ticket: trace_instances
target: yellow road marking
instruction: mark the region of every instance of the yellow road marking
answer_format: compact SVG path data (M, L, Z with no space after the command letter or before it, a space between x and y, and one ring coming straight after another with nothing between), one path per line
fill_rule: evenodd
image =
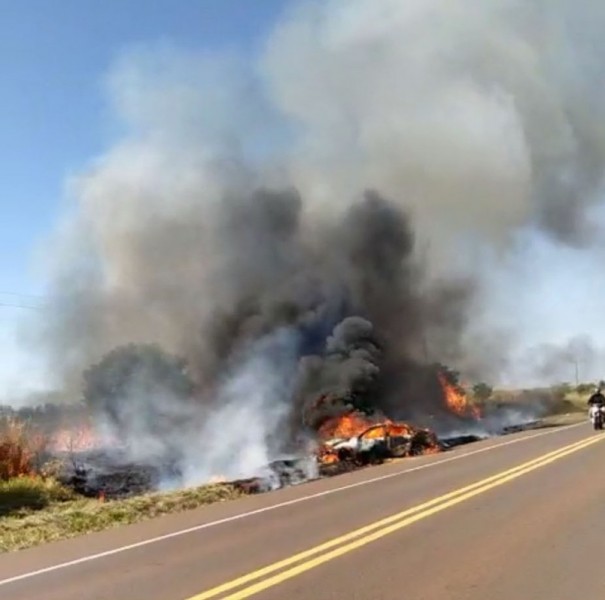
M224 597L224 600L240 600L251 596L362 546L409 525L487 491L593 444L604 438L591 437L569 445L512 468L393 515L333 539L309 549L196 595L186 600L208 600L288 567L319 554L324 553L320 556L259 582L231 595ZM341 547L327 552L337 546Z

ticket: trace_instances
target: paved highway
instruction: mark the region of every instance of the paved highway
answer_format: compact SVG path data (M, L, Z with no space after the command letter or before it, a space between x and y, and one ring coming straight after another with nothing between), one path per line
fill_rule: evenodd
M192 600L256 598L266 600L399 600L410 597L419 600L512 600L530 599L567 600L578 597L588 600L605 598L605 578L602 567L605 545L603 522L605 510L605 434L593 433L587 425L528 432L466 446L446 454L414 458L292 488L67 541L0 556L0 598L10 600Z

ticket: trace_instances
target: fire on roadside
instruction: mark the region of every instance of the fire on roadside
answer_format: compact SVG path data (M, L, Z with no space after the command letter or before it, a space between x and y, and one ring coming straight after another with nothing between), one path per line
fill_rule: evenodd
M49 445L50 449L55 452L81 452L94 449L102 445L102 440L93 427L89 424L82 424L76 427L60 429L52 435Z
M475 419L481 419L482 415L480 409L470 402L463 390L462 390L447 380L446 376L440 372L438 378L442 389L445 402L448 409L457 415L464 417L471 417Z
M429 430L417 428L405 422L394 421L385 417L381 418L371 417L359 411L353 410L345 414L326 419L316 431L319 447L314 451L318 464L325 467L344 462L354 467L370 462L374 463L410 455L439 453L442 448L435 435ZM101 437L89 420L83 420L77 426L67 427L57 430L47 441L47 448L53 452L70 453L83 452L102 447L108 441ZM449 381L445 373L439 372L437 376L440 386L444 403L450 412L461 417L477 419L481 418L481 411L469 399L462 388ZM24 463L9 470L14 471L29 472L29 461L26 456L13 457L14 463ZM211 479L211 483L221 483L227 481L224 476L218 474Z
M38 461L40 455L46 447L46 438L39 432L28 428L25 423L14 419L7 419L0 424L0 481L7 480L17 477L32 476L37 473Z

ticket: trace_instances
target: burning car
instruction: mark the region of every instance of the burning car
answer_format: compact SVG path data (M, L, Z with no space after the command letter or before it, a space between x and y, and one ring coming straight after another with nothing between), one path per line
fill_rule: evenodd
M436 436L427 429L418 429L406 423L400 423L385 419L374 422L361 413L352 412L348 414L328 420L320 427L319 435L324 438L318 452L318 460L323 467L343 463L353 466L361 466L383 461L387 459L436 452L440 449Z

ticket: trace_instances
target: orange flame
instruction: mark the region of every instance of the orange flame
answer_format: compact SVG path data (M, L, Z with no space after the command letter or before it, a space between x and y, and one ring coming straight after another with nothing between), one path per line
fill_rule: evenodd
M329 419L323 423L318 432L321 438L349 438L360 434L372 426L373 423L359 413L352 412L339 417L334 417Z
M325 440L334 439L346 439L354 437L361 437L367 439L379 439L405 437L411 437L420 431L405 423L385 419L379 422L372 421L362 414L357 412L351 412L339 417L333 417L324 422L318 431L319 437ZM327 445L322 445L319 449L317 455L319 462L326 465L340 462L339 453ZM424 454L441 451L435 442L434 446L423 448Z
M317 455L318 461L322 464L326 465L338 463L340 460L336 452L329 448L324 446L320 448Z
M470 403L464 392L449 382L443 373L437 373L447 407L456 414L462 416L471 416L476 419L481 419L481 412L479 408Z
M393 422L389 419L384 419L379 422L373 421L369 419L362 414L357 412L351 412L339 417L334 417L329 419L323 423L318 432L320 437L324 439L330 439L341 438L345 439L362 435L368 439L379 439L387 436L394 437L411 435L413 432L411 427L404 423Z

